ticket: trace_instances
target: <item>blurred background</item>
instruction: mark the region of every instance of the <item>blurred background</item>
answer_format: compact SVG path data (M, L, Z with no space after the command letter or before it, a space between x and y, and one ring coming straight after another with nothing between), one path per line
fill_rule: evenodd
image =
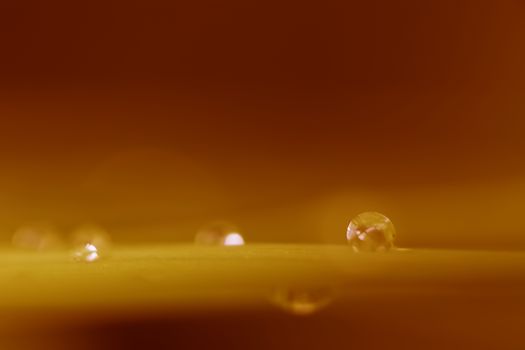
M525 3L518 0L488 1L257 1L103 1L79 2L53 1L0 2L0 240L6 243L20 226L46 222L66 233L79 224L95 223L106 228L117 243L169 242L191 241L199 227L213 220L228 220L240 226L248 242L344 243L347 223L360 212L374 210L389 216L397 227L400 246L417 247L491 249L525 249L523 212L525 208Z

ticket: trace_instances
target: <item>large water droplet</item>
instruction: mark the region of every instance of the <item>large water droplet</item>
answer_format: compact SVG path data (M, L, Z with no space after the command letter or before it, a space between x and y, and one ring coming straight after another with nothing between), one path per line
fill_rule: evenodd
M198 245L221 246L242 246L246 243L242 235L239 231L237 227L228 223L219 222L211 224L200 229L197 233L195 237L195 243Z
M300 316L307 316L315 313L323 309L332 303L335 298L334 295L334 289L329 287L308 287L296 288L289 287L276 290L272 296L271 301L276 305L285 311Z
M360 252L364 252L387 251L394 247L394 242L396 234L395 228L391 221L385 216L376 212L367 212L360 214L351 221L347 231L347 240L354 250Z

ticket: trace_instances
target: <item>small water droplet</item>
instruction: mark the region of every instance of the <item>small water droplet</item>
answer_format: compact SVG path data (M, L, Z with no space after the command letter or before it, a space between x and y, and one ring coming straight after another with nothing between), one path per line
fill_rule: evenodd
M394 247L394 242L396 234L395 228L391 221L385 216L376 212L367 212L360 214L351 221L347 231L347 240L354 250L358 252L364 252L387 251Z
M111 239L107 232L98 226L88 225L77 228L72 234L72 241L74 249L73 252L73 256L76 261L90 262L94 262L98 260L102 257L107 256L111 248Z
M245 241L243 235L239 232L238 228L233 225L226 223L219 222L211 224L200 229L197 233L195 237L195 244L199 245L218 246L241 246L245 245Z
M76 261L85 262L94 262L100 259L100 255L98 249L95 245L88 243L85 244L85 245L79 248L74 251L73 256Z
M318 312L332 303L335 298L334 293L335 295L334 289L330 287L311 287L293 288L289 287L276 290L270 300L276 305L285 311L300 316L307 316Z

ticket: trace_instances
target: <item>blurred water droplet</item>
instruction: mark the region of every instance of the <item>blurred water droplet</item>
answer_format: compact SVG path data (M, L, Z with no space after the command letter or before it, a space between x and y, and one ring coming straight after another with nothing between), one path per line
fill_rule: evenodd
M57 230L52 225L46 224L34 224L21 227L15 231L12 237L12 243L14 247L28 250L39 251L44 251L57 250L63 248L64 245Z
M76 261L93 262L99 260L100 258L108 255L111 249L111 239L108 233L103 229L97 226L91 225L86 225L78 228L74 231L71 236L73 247L73 256Z
M220 222L211 224L200 229L197 233L195 237L195 244L199 245L220 246L242 246L246 243L243 237L239 232L238 228L233 225L226 223L222 223Z
M360 252L366 252L387 251L394 247L394 242L396 234L395 228L391 221L385 216L376 212L366 212L361 214L360 214L351 221L347 231L347 238L348 242L355 251Z
M272 302L283 310L298 316L307 316L320 311L332 303L335 298L335 293L333 288L329 287L311 287L293 288L289 287L276 290L271 298Z

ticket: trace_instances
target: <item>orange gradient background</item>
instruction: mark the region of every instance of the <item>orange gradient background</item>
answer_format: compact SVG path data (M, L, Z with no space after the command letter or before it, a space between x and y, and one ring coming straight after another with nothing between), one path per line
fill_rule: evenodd
M289 242L344 243L346 224L357 213L370 210L384 212L397 225L400 246L417 247L516 249L525 247L523 212L525 207L525 39L525 4L521 1L364 1L360 2L240 1L213 2L129 1L110 0L80 3L63 1L0 3L0 239L7 243L18 226L36 222L51 222L65 233L77 225L92 221L107 228L117 243L191 241L198 227L212 220L230 220L242 228L248 242Z

